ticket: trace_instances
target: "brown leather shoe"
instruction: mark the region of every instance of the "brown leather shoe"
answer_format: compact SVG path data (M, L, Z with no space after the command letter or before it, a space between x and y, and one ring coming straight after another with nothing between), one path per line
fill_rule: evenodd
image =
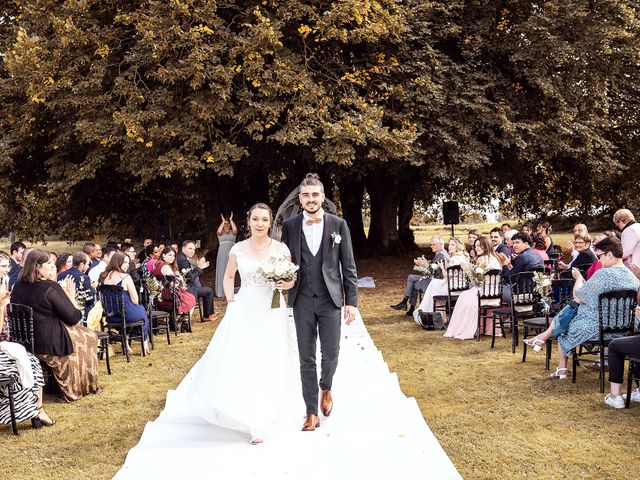
M309 414L306 417L305 421L303 424L302 431L313 431L320 426L320 424L319 419L317 415Z
M331 394L331 390L322 390L320 406L323 414L325 417L329 417L333 407L333 403Z

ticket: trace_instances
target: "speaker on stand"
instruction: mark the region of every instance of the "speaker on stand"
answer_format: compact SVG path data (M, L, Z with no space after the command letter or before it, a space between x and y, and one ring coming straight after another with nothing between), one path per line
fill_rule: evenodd
M451 224L451 236L454 237L454 225L460 223L459 218L459 205L457 201L447 201L443 203L443 223L447 225Z

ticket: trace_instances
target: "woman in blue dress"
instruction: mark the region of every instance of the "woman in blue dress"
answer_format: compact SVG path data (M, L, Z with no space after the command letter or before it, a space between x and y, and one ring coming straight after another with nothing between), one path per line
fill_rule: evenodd
M143 334L145 352L149 354L148 339L148 319L146 310L144 306L138 304L139 298L132 277L128 274L130 261L128 256L121 252L115 252L112 256L105 270L99 277L99 284L121 286L124 290L123 297L125 314L127 321L144 321L142 336ZM119 322L120 318L107 319L107 321Z
M622 262L623 250L620 241L614 238L605 238L594 246L596 256L602 265L601 269L594 273L586 283L577 268L572 268L572 275L575 280L574 289L574 300L577 305L577 311L574 317L564 320L565 316L562 312L568 311L568 307L557 316L546 331L535 337L524 341L529 345L534 347L535 351L540 351L540 347L551 337L557 338L559 347L559 362L555 372L551 374L551 378L566 379L568 374L567 365L568 357L576 347L588 340L596 340L599 335L599 317L598 310L600 294L617 290L638 290L638 280Z

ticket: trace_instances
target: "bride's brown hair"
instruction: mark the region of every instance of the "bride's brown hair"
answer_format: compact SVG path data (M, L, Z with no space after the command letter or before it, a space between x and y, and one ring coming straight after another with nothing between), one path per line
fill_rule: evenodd
M248 236L250 236L251 232L249 224L252 212L256 209L263 209L268 211L271 225L268 231L268 236L270 236L272 231L273 219L273 214L271 208L267 204L258 202L251 207L247 213L247 224Z

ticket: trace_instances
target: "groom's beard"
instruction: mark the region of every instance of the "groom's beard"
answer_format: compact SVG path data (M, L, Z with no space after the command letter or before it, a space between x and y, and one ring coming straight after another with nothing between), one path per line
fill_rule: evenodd
M320 204L306 204L302 206L304 210L311 215L315 215L320 210L321 206Z

